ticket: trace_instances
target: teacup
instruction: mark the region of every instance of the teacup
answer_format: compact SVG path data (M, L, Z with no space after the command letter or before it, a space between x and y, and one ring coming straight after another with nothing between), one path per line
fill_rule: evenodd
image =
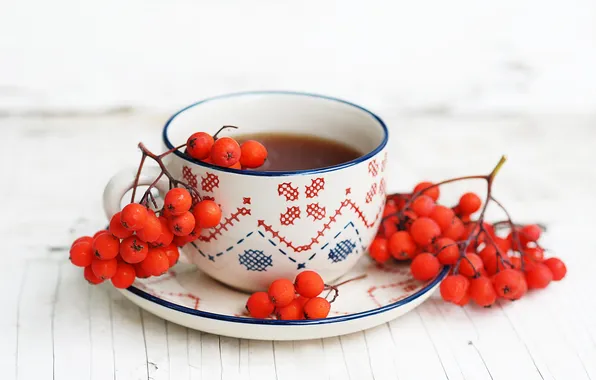
M342 142L364 153L360 158L334 166L311 170L276 172L245 171L214 166L191 158L179 151L169 155L165 165L174 177L196 187L202 196L212 198L221 205L223 216L220 226L204 231L198 240L181 248L185 258L211 277L232 287L248 291L264 290L275 278L293 278L302 270L315 270L328 283L340 277L352 268L364 253L374 237L381 220L385 199L388 130L382 120L370 111L346 101L313 94L288 92L250 92L219 96L192 104L173 115L163 129L163 141L166 149L183 144L190 135L198 130L215 131L222 125L239 126L239 133L287 132L314 135ZM104 207L108 218L120 210L122 196L132 187L136 170L128 169L114 176L104 191ZM144 170L139 183L147 185L154 181L159 169ZM167 184L162 181L157 186L163 194L167 190Z

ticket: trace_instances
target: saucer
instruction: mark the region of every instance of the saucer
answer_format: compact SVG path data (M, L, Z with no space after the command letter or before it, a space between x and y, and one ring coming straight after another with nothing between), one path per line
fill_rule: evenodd
M447 275L449 268L445 267L436 278L428 282L419 282L412 277L407 264L403 263L395 263L380 265L365 257L347 274L335 282L337 283L366 274L364 278L347 283L339 287L339 296L331 305L331 311L327 319L286 321L271 319L256 319L248 317L245 307L248 294L228 287L212 279L198 270L195 266L179 263L167 273L157 278L139 279L129 288L122 291L124 296L140 307L164 319L189 328L215 334L238 338L268 340L301 340L322 338L347 334L371 328L396 318L412 310L428 298L439 285L441 280Z

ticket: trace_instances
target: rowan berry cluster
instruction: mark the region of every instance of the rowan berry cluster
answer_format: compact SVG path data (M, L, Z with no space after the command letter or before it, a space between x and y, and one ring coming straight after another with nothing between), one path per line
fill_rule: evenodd
M392 257L397 260L410 262L410 268L413 278L426 282L436 277L444 266L451 266L451 273L441 282L440 291L444 300L460 305L465 305L471 300L483 307L491 306L498 298L514 300L523 296L528 290L545 288L551 281L562 279L566 273L565 264L558 258L545 259L544 250L539 243L542 230L537 224L521 225L514 224L505 208L492 195L492 185L496 174L504 162L504 157L491 173L485 176L470 176L451 179L437 183L423 182L417 185L411 193L401 193L389 195L386 204L380 229L369 249L370 256L379 263L384 263ZM455 206L450 207L436 203L440 195L440 185L467 179L485 179L487 184L487 194L484 204L477 194L470 192L463 194ZM505 212L508 219L491 224L485 221L484 216L489 203L497 205ZM480 214L473 220L474 213Z
M202 229L215 227L220 223L222 215L220 206L213 200L203 199L196 189L181 181L173 178L162 161L164 157L186 146L186 152L194 158L201 159L210 158L214 164L231 167L240 161L243 167L254 168L263 164L267 156L267 150L257 141L247 141L240 147L233 139L225 137L217 138L217 132L214 137L204 132L199 132L191 135L186 143L156 156L140 142L142 156L133 187L131 202L111 218L108 229L97 232L93 237L86 236L75 239L70 250L70 260L75 266L84 267L84 277L92 284L98 284L109 278L116 288L126 288L132 285L135 279L161 275L178 262L179 254L178 248L198 239ZM147 156L161 167L161 172L147 189L139 202L134 202L140 175ZM163 176L168 177L170 188L163 199L163 206L159 207L151 191Z

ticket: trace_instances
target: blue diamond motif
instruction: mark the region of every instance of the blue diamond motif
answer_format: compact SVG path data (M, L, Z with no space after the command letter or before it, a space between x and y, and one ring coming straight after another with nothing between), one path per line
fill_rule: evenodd
M340 242L332 249L329 252L328 258L334 263L344 261L347 257L347 256L353 252L356 246L356 244L351 240L346 239Z
M263 251L250 249L252 250L245 250L244 253L238 256L240 264L245 266L247 270L252 271L266 271L268 267L272 267L272 256L268 256L263 253Z

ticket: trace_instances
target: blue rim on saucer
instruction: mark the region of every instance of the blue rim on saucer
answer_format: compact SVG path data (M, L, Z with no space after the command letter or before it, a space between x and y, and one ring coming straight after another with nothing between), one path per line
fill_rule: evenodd
M220 314L193 309L170 302L154 296L134 286L127 288L128 291L146 300L176 311L205 318L237 323L264 325L273 325L288 326L338 323L361 318L381 313L401 306L411 302L420 297L432 289L445 278L451 267L446 265L437 276L437 277L417 292L396 302L377 308L357 313L314 320L281 320L259 319Z
M166 123L163 129L162 136L164 143L169 150L175 147L171 142L167 134L169 126L178 115L196 106L215 100L236 97L255 95L294 95L324 99L344 104L358 109L372 116L379 124L383 130L384 135L381 143L372 151L354 160L343 163L333 166L316 169L292 171L277 171L273 172L257 171L246 171L237 169L225 168L209 164L192 158L177 150L173 152L177 156L195 164L225 172L254 176L266 176L271 177L295 175L310 175L328 172L352 166L373 157L385 147L388 141L388 130L382 119L372 112L367 109L348 101L328 96L310 93L286 91L251 91L226 94L205 99L192 104L176 112Z

